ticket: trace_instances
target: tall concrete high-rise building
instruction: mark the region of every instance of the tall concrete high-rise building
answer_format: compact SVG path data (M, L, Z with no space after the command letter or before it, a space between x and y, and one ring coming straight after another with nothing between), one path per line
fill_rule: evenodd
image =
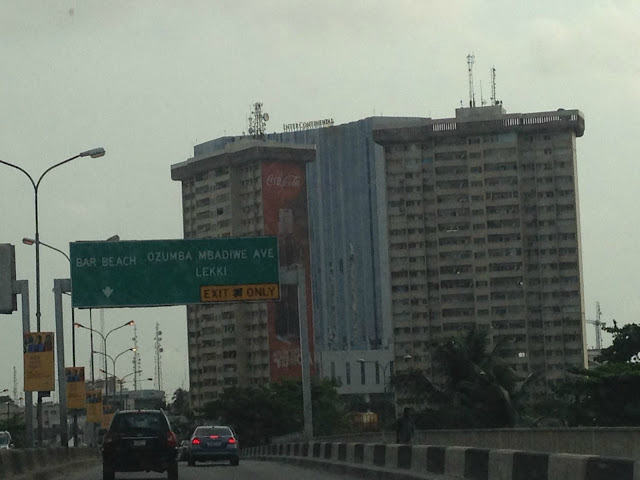
M307 164L306 175L309 210L311 265L316 373L340 381L339 393L382 393L393 369L393 351L387 242L384 155L383 148L374 142L372 133L375 128L417 125L428 120L412 117L371 117L348 123L324 128L306 128L267 135L268 139L286 144L316 146L316 160ZM196 156L207 156L244 137L222 137L196 145L193 150Z
M182 182L184 238L277 236L281 269L290 270L304 269L306 278L307 314L311 353L313 359L313 332L306 171L306 163L315 161L315 147L307 145L288 145L271 141L245 138L225 143L218 149L195 153L195 157L171 167L172 179ZM284 378L301 376L301 357L299 332L297 286L281 285L279 302L207 304L187 306L190 391L193 407L200 408L225 388L236 385L262 384Z
M396 369L415 367L432 374L431 342L462 332L474 325L487 328L493 344L507 339L506 361L520 373L543 372L549 383L554 383L572 366L586 367L586 359L576 149L576 138L584 134L584 117L577 109L523 114L507 114L501 105L457 109L455 118L431 120L417 126L375 129L373 139L384 148L386 203L391 289L391 308ZM409 363L398 361L407 356L412 357Z

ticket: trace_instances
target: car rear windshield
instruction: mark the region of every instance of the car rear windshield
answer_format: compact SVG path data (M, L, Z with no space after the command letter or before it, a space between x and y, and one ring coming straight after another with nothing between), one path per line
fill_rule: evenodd
M111 425L111 430L122 433L134 433L148 431L159 432L168 431L169 427L163 414L158 412L132 412L130 413L119 413L115 415Z
M216 426L218 427L199 427L195 430L194 435L199 437L202 436L209 436L214 435L231 437L233 434L230 428L226 427Z

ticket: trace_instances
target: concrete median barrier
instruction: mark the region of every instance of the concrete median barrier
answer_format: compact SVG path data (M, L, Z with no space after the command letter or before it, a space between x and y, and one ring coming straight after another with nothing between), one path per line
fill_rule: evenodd
M243 458L271 461L278 461L340 473L353 474L370 478L381 478L409 480L413 479L430 480L438 479L507 480L640 480L640 462L633 459L571 454L534 452L513 450L485 449L472 447L448 447L433 445L402 445L386 444L309 442L305 443L283 444L281 449L273 445L266 447L252 447L243 450Z
M100 457L97 449L89 448L74 448L51 447L47 448L0 450L0 479L23 480L52 480L58 478L64 478L66 473L75 472L92 467L100 462Z

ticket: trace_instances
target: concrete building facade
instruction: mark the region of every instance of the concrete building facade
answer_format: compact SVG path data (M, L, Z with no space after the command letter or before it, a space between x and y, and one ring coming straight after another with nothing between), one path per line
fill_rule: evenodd
M390 260L391 304L396 370L414 367L433 374L430 342L465 331L474 324L487 328L493 344L504 339L509 342L506 360L519 373L542 371L550 383L559 380L569 366L586 366L586 358L577 174L576 141L584 132L584 117L577 109L525 114L507 114L501 105L457 109L455 118L430 120L419 126L375 129L373 139L384 147L388 252ZM412 357L409 364L400 360L408 355Z
M244 138L220 144L220 149L205 151L196 149L194 158L172 166L172 179L182 182L184 239L198 238L278 236L280 268L288 270L304 269L306 277L307 315L311 346L313 333L306 175L306 163L315 161L315 147L307 145L285 145L277 142ZM280 290L280 300L276 302L237 303L188 305L187 312L191 406L200 408L224 389L234 385L262 384L288 377L301 377L301 360L296 287L283 285Z
M311 266L316 374L341 381L340 393L380 393L384 391L384 378L388 380L393 366L391 313L387 242L384 156L382 147L373 141L373 128L416 125L427 119L408 117L371 117L346 124L267 135L269 140L292 145L316 145L316 161L307 163L306 171L309 217ZM194 146L195 157L210 155L240 140L244 137L223 137Z

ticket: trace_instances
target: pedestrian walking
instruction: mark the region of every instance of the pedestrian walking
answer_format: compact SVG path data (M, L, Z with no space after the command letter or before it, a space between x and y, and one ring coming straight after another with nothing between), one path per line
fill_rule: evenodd
M411 415L411 411L409 407L405 407L402 415L396 422L396 440L398 444L402 443L407 444L411 443L413 439L415 431L414 423Z

